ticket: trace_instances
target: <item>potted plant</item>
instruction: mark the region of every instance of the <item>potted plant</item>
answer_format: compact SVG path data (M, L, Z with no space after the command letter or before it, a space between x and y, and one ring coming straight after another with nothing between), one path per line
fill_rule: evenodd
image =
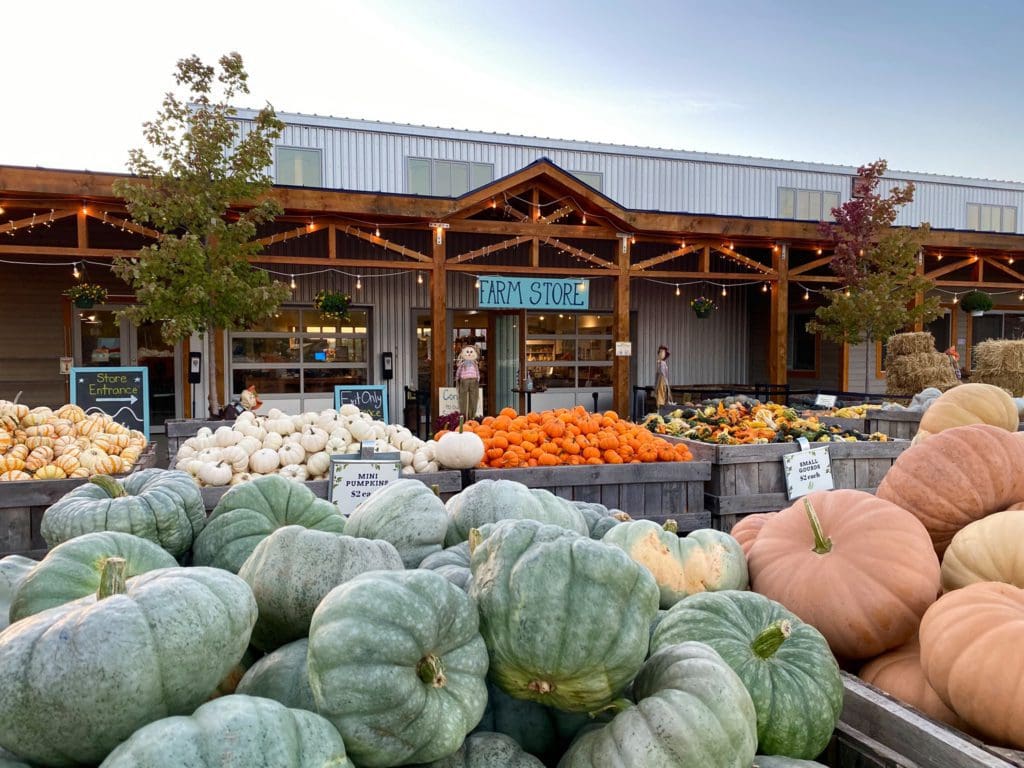
M64 295L69 297L77 307L85 309L93 307L97 303L102 303L107 297L107 291L103 286L86 282L77 284L65 291Z
M981 316L987 311L991 310L994 304L990 295L982 291L975 290L966 294L960 302L961 307L965 312L969 312L973 316Z
M351 296L348 294L322 290L315 295L314 303L314 307L320 311L324 316L340 323L349 320L348 310L351 303Z
M690 305L699 319L707 318L717 307L712 300L703 296L699 296L690 301Z

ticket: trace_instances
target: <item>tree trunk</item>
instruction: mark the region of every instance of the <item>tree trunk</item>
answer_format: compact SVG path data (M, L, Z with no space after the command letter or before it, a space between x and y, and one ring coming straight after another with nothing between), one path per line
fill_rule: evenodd
M219 417L221 408L217 392L217 377L215 353L215 333L211 328L204 334L205 340L205 353L207 357L208 369L208 374L207 379L209 412L211 418L215 418Z
M871 364L872 360L873 344L870 338L865 340L865 387L864 391L866 395L870 393L870 377L872 365Z

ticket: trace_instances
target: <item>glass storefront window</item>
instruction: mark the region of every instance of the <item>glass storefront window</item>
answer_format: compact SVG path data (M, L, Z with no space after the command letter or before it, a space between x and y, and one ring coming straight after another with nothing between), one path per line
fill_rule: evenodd
M576 388L576 369L572 366L544 366L530 365L529 369L535 388L544 388L548 389L561 388Z
M561 313L530 313L527 319L527 338L546 335L575 335L575 315Z
M282 308L275 314L253 325L248 331L253 332L286 333L294 333L298 330L300 322L300 314L298 309L286 309Z
M365 369L353 368L325 367L307 367L304 371L304 392L333 392L335 385L365 384Z
M270 338L260 337L236 337L232 340L232 361L238 363L280 363L299 362L299 341L297 337Z
M580 335L601 335L611 337L613 334L613 329L614 319L612 315L592 315L578 315L578 327Z
M611 387L613 352L613 316L609 314L538 313L527 314L526 358L528 369L536 387L554 389L558 388Z
M300 369L296 368L249 369L239 368L234 368L232 373L233 391L237 394L253 384L260 395L269 394L292 394L300 392Z

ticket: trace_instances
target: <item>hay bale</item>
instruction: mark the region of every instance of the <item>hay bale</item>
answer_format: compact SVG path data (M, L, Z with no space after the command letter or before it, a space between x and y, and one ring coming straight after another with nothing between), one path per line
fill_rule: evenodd
M889 337L887 341L887 352L886 363L891 358L922 353L938 352L933 335L929 332L897 333Z
M1024 341L1006 340L989 340L976 345L972 358L973 368L970 381L990 384L1004 388L1016 397L1024 396Z
M943 391L957 385L959 381L956 377L947 356L936 351L907 354L897 357L887 356L886 371L886 393L890 395L913 395L929 387L933 387Z

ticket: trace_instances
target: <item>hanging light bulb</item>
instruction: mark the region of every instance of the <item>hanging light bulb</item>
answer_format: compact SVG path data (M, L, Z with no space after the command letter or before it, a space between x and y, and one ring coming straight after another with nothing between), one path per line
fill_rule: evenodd
M677 297L681 295L680 287L677 283L675 289L675 294Z
M631 239L631 244L636 244L636 239L635 235L633 236L631 236L630 241Z
M804 299L805 301L809 301L810 297L809 290L805 288Z
M361 277L357 276L356 286L356 290L361 290L362 288Z
M762 284L762 293L767 293L768 291L768 286L767 282L766 282Z
M820 247L816 249L816 254L819 256L821 256L823 251L822 250Z
M587 220L585 212L582 216L582 224L585 225L587 224Z
M685 239L681 241L681 248L685 249L686 247L686 243Z
M1013 256L1010 256L1008 260L1008 262L1010 265L1014 264L1015 259L1014 258Z
M938 253L937 254L937 260L940 261L942 260L943 256L941 252L940 252Z
M845 297L850 297L850 291L848 287L844 292Z
M480 282L479 278L476 278L475 283L475 288L478 289L480 288Z
M1018 296L1018 300L1020 301L1024 301L1024 291L1022 291Z
M76 280L80 278L80 272L78 268L77 262L76 262L73 267L73 276Z
M724 297L727 296L727 290L725 286L723 286L721 291L721 295Z
M380 231L379 226L376 226L375 229L375 236L379 238L380 236Z
M290 277L290 288L293 290L297 289L296 288L296 284L294 275L293 273Z
M418 273L417 276L417 284L422 285L423 283L423 278L422 273Z
M953 303L954 305L958 303L958 294L954 294Z

